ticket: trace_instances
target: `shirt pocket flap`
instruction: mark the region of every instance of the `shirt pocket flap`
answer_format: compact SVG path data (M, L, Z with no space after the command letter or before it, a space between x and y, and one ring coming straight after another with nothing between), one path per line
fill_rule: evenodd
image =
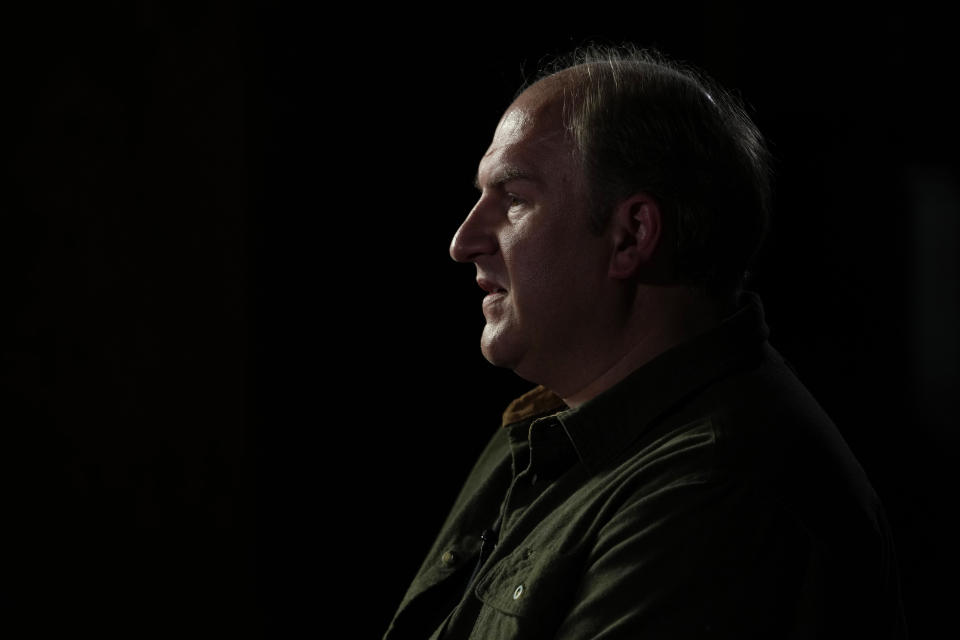
M487 573L477 584L476 595L488 606L508 615L524 617L552 610L566 603L579 583L582 570L582 559L579 554L565 554L551 553L525 557L518 559L515 554L504 558Z

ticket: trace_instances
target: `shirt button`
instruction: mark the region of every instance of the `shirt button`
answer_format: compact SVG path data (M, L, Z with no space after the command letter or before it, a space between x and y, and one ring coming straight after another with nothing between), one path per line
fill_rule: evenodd
M524 590L524 586L522 584L517 586L513 594L513 599L516 600L520 598Z
M453 566L457 560L457 556L455 552L451 549L444 552L441 558L441 564L446 567Z

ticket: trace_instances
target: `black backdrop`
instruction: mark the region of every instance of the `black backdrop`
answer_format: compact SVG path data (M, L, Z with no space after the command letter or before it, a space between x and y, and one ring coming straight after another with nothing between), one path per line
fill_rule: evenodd
M13 11L2 26L8 108L5 149L11 183L0 215L4 286L3 518L6 538L0 596L9 624L139 637L176 633L268 637L382 634L471 463L495 426L504 403L530 385L485 363L477 348L482 319L472 268L450 262L446 245L475 198L472 177L501 111L543 57L589 41L653 46L703 69L744 96L777 157L777 216L751 285L764 299L774 342L841 427L886 504L898 545L907 611L915 637L926 637L947 622L955 589L941 579L956 572L953 453L960 374L957 282L960 203L953 36L945 17L905 8L838 13L837 7L752 10L743 5L651 7L558 20L477 7L473 18L451 9L312 11L268 3L138 1L78 7L36 3Z

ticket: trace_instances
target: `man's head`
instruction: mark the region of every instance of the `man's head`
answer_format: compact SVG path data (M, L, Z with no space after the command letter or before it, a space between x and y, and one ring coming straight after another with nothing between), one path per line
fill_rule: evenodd
M766 155L760 135L739 106L725 92L688 71L648 54L587 51L554 68L520 93L500 121L491 145L480 163L476 182L482 195L450 244L453 259L477 264L479 284L490 292L483 304L487 321L481 345L486 358L495 364L512 368L520 375L542 383L553 371L606 366L590 362L613 359L624 344L612 344L632 311L639 287L688 287L717 299L726 298L737 288L765 230L769 192Z

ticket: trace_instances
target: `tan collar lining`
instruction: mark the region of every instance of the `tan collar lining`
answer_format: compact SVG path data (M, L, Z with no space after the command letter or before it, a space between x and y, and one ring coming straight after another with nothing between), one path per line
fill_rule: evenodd
M505 426L525 420L531 417L548 413L552 411L559 411L567 408L562 399L551 391L542 386L539 386L512 401L503 413L501 426Z

